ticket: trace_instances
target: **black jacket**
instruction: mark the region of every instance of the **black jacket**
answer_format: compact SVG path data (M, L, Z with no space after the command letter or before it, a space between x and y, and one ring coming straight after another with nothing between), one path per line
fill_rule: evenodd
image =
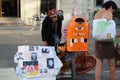
M47 41L48 45L50 46L54 46L55 41L52 35L56 34L55 33L56 28L55 30L55 26L53 26L54 21L53 23L49 17L47 15L43 21L42 26L42 41ZM56 30L58 37L61 39L61 31L62 23L62 19L61 21L59 16L58 15L57 26L57 32Z

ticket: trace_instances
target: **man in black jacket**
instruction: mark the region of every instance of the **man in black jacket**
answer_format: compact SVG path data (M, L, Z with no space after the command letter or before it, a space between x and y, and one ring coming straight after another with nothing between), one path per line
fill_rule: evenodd
M55 45L58 39L58 43L61 38L61 33L62 21L60 17L60 15L59 17L55 9L51 9L48 13L48 14L43 21L42 26L42 39L44 46L55 46Z

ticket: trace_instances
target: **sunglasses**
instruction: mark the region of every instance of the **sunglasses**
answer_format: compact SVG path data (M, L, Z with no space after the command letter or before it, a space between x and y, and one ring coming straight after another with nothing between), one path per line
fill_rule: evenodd
M51 17L51 19L57 18L57 16L53 16L55 17Z

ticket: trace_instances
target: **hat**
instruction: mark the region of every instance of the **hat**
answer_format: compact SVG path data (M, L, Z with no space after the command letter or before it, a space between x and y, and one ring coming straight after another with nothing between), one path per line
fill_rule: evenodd
M53 15L51 14L56 13L56 10L55 9L52 9L48 11L48 16Z

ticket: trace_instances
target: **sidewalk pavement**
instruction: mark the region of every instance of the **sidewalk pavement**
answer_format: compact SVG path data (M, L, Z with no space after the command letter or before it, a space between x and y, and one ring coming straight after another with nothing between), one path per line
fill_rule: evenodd
M5 25L0 25L0 35L1 37L0 44L10 44L8 43L13 44L21 44L19 43L25 44L23 43L27 44L31 43L31 44L33 43L37 45L39 44L43 44L40 42L40 26L38 26L34 27L34 30L32 26L19 26ZM15 68L0 68L0 80L18 80L17 74L16 73ZM19 36L19 40L14 38L16 37ZM24 36L25 39L24 40L23 42L23 37L20 36ZM36 40L33 39L36 38L37 35L38 39ZM6 63L2 62L4 63L2 64L8 64ZM29 40L30 39L32 40Z
M59 77L57 77L57 80L95 80L95 72L93 71L89 71L89 72L82 74L75 74L77 75L73 78L72 79L71 75L59 75ZM100 80L110 80L109 71L103 71L102 74L102 78L101 76L102 79ZM120 80L120 71L116 71L116 80ZM61 78L60 79L60 77L61 77Z
M0 69L0 80L18 80L17 77L16 72L15 74L15 69L13 68L2 68L4 69Z
M60 75L55 79L58 80L94 80L94 71L90 71L90 72L83 74L77 74L75 78L71 78L71 75ZM15 72L15 69L13 68L3 68L5 69L0 69L0 80L18 80L17 76ZM107 71L103 71L102 76L102 80L110 80L109 76L109 72ZM117 71L117 75L116 73L117 77L117 79L115 80L120 80L120 71Z
M94 80L94 70L91 70L90 72L83 74L76 74L75 78L71 78L71 75L58 75L56 80ZM0 80L18 80L17 76L15 72L15 69L13 68L2 68L4 69L0 69ZM107 70L108 71L103 71L102 76L102 80L110 80L109 77L109 71ZM28 31L28 28L25 29L21 29L24 30L19 32L21 32L25 35L30 35L29 32L30 34L30 29L31 29L30 27ZM6 30L9 29L13 29L13 28L9 28L7 27L3 29L5 29L2 33L2 29L4 28L0 27L0 34L5 33L6 33ZM117 74L116 72L117 78L116 80L120 80L120 69L117 69ZM19 30L18 29L20 27L14 27L14 29L17 29L15 30L14 30L17 34ZM38 32L34 31L36 32L32 31L31 34L35 34ZM25 31L27 32L24 32Z

